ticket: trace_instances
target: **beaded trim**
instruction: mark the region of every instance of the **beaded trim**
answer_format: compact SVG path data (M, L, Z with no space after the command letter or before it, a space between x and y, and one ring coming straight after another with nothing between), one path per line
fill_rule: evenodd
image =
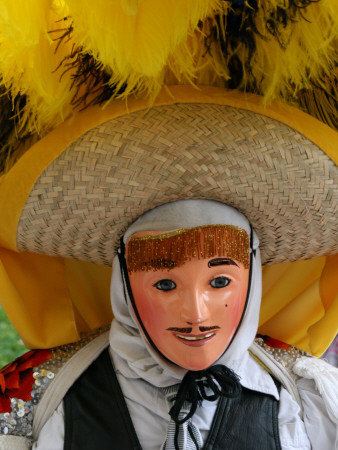
M33 426L33 421L34 407L38 404L44 393L66 361L70 359L73 355L91 341L110 328L106 326L87 333L81 334L81 340L75 343L65 345L51 349L51 357L46 361L33 369L33 374L34 382L31 393L31 400L26 401L16 398L11 398L11 412L0 413L0 435L24 436L28 438L32 438Z
M216 224L200 226L189 229L180 229L164 233L149 235L137 236L133 236L128 240L127 247L127 267L129 272L170 269L181 266L186 262L194 258L200 259L225 256L236 260L244 264L245 268L249 268L250 252L249 236L245 230L237 226L229 225Z
M287 369L291 368L292 364L299 358L306 356L311 358L311 355L304 351L292 345L286 344L276 340L272 339L267 336L258 335L254 341L266 352L270 355L280 364Z

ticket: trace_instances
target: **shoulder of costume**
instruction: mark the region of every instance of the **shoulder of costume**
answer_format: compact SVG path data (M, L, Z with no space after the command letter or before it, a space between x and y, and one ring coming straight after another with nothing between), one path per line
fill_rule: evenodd
M259 364L265 368L274 378L278 380L281 384L290 394L299 405L303 414L303 405L296 383L298 376L293 371L293 366L296 361L301 358L313 358L311 355L296 347L265 335L258 335L249 350L251 354Z
M314 357L306 352L294 346L266 335L257 334L254 343L258 345L267 356L286 369L290 371L292 366L296 361L298 359L302 357ZM255 352L252 352L256 358L257 360L257 355L255 355Z
M282 385L298 403L303 414L304 406L301 397L302 396L301 389L296 382L302 379L311 380L312 385L314 390L321 398L323 409L322 413L328 416L332 422L338 425L338 411L337 407L338 391L338 369L321 359L317 358L298 348L267 336L257 335L255 340L250 349L250 353L270 374L280 381Z
M31 350L18 358L0 370L0 449L1 447L1 440L6 436L15 436L28 438L32 438L33 434L33 422L34 414L48 388L54 384L65 364L71 360L79 351L98 338L110 328L102 327L93 331L81 334L81 339L77 342L64 345L49 349L43 349Z
M306 358L312 360L317 359L308 353L294 346L266 335L262 335L258 334L255 339L249 350L251 355L262 366L276 379L281 383L283 387L289 391L289 392L298 403L302 407L300 398L296 384L296 382L299 377L294 373L293 368L296 361L302 358Z
M297 376L293 371L293 366L296 361L301 358L312 358L312 356L306 352L292 345L283 342L265 335L258 334L255 340L249 350L254 359L262 366L276 379L280 382L283 387L287 390L303 411L302 401L296 384Z

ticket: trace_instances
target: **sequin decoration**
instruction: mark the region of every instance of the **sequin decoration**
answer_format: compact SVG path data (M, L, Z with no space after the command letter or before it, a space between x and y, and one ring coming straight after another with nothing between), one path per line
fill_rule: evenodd
M305 356L310 357L311 355L304 351L294 346L287 344L281 342L270 338L268 336L264 336L258 335L255 340L255 341L263 350L274 358L280 364L287 369L291 367L292 365L297 359Z
M128 272L170 269L180 266L195 257L199 259L225 256L236 260L243 263L246 269L249 267L250 255L250 249L249 236L245 230L237 226L229 225L216 224L214 225L205 225L196 227L189 229L180 229L164 233L138 236L132 236L127 243L127 264Z
M78 351L91 341L110 328L106 326L87 333L81 334L81 340L75 343L69 344L51 349L51 357L43 363L38 366L33 368L33 376L34 382L31 393L31 400L26 401L16 398L11 398L11 412L8 412L0 414L0 435L24 436L28 438L32 438L33 420L34 408L39 402L47 388L53 381L64 364L68 360Z

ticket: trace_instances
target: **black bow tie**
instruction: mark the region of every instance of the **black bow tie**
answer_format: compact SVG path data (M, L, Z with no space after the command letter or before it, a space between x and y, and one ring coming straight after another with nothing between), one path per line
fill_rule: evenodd
M239 377L230 369L223 365L219 364L200 371L188 371L182 380L176 396L174 400L175 402L169 412L172 419L177 425L184 423L192 417L196 410L200 402L204 399L210 401L215 401L221 396L229 398L233 398L239 396L241 392L241 386L239 382ZM191 403L190 410L183 419L179 419L179 414L185 401ZM208 395L206 391L207 387L214 393Z

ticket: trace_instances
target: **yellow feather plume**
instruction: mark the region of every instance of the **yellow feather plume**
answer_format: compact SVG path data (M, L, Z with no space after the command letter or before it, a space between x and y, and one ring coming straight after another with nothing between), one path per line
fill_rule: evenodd
M62 45L56 53L56 43L53 39L53 30L66 25L59 23L60 17L57 13L55 6L51 0L20 0L13 2L9 0L1 0L0 7L2 13L0 17L0 70L2 81L6 88L10 89L13 99L18 95L27 95L27 103L23 111L14 111L14 114L20 114L20 128L29 133L41 133L44 129L56 126L64 120L64 115L71 110L69 103L72 96L70 89L70 73L61 78L60 72L56 70L63 58L70 53L71 49L70 45Z
M74 29L74 40L82 47L84 52L91 54L111 75L109 83L117 86L117 90L126 85L124 95L128 95L133 91L141 91L146 90L150 93L156 94L163 84L163 69L168 64L168 60L173 54L180 61L178 73L186 75L186 79L190 79L195 70L193 56L188 45L187 41L197 27L199 22L220 9L222 1L218 0L128 0L121 1L103 0L99 1L99 7L93 7L93 0L65 0L73 21Z
M15 125L20 136L45 133L56 126L76 108L82 108L100 89L111 87L104 99L145 92L154 97L163 86L174 83L231 86L231 61L236 58L242 81L236 88L260 92L267 100L279 98L306 108L332 125L337 117L334 104L337 99L337 76L338 0L320 0L298 9L295 0L257 0L255 13L248 26L244 16L252 13L249 0L241 6L220 0L32 0L0 0L0 72L2 91L7 88L13 100L17 96L24 96L24 107L12 113L18 115ZM223 49L231 39L233 14L241 14L242 26L238 32L251 32L254 37L254 50L238 37L233 46ZM284 26L278 15L292 7L297 12ZM277 28L271 30L271 23L277 23ZM81 103L76 100L86 99Z
M278 98L290 101L296 101L296 93L302 89L312 88L311 80L319 83L325 73L329 78L338 62L338 2L334 0L322 0L300 10L295 21L276 32L278 39L273 38L268 31L267 18L275 16L277 6L285 9L289 6L287 1L275 0L265 1L261 0L255 23L258 32L256 36L256 48L249 65L249 70L246 70L249 54L248 48L239 42L232 54L225 58L216 42L213 43L212 63L216 72L221 74L228 65L231 57L236 54L240 60L244 71L242 83L240 87L244 89L251 84L255 83L259 92L264 94L266 101ZM226 33L226 17L224 17L224 29L219 30L219 34Z
M106 67L108 67L122 78L126 79L128 73L135 73L147 77L156 77L166 64L169 54L173 52L182 41L186 41L187 37L197 26L199 21L212 14L222 3L218 0L164 0L122 1L100 0L98 9L92 0L65 0L71 14L74 26L74 40L83 47L84 51L90 53Z
M299 16L282 38L285 42L284 49L274 40L270 40L257 46L256 58L252 65L255 70L253 75L262 80L262 90L265 94L266 99L279 97L289 99L293 92L295 93L302 89L311 88L310 80L320 80L322 73L330 74L337 60L338 14L338 2L330 2L325 0L314 4L302 11L303 19ZM259 26L262 34L264 29L264 19L261 15Z

